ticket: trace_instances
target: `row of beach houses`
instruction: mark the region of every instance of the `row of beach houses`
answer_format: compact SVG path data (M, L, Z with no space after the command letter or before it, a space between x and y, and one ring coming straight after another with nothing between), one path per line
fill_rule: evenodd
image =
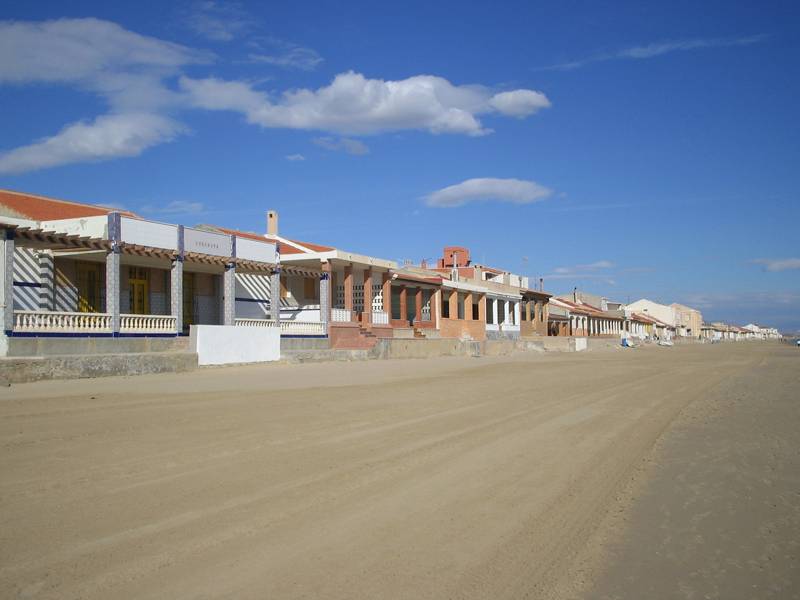
M131 212L0 189L3 331L0 356L22 356L102 348L111 353L126 346L148 349L168 347L170 338L188 337L202 364L276 360L289 340L317 340L317 346L333 349L368 349L383 339L525 340L558 337L651 340L691 339L712 341L777 338L778 331L753 324L742 327L719 323L705 324L700 311L678 304L665 305L642 299L627 305L579 290L557 297L545 291L542 281L472 261L468 247L446 246L436 264L406 264L281 235L276 211L267 212L264 233L240 231L214 225L185 226L147 220Z

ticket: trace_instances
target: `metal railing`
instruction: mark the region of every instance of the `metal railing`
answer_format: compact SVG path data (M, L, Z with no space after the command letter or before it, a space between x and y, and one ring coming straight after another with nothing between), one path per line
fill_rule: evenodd
M15 310L14 315L14 323L13 330L19 332L64 333L70 332L111 333L111 315L106 313L63 312L49 311Z

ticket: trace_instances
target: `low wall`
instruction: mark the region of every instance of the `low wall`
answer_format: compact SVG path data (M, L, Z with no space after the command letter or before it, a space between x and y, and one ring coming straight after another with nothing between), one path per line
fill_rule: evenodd
M370 352L370 358L383 359L408 358L429 358L441 356L482 356L483 350L481 342L445 338L437 339L394 339L379 339Z
M217 365L277 361L280 357L281 342L279 329L275 327L258 327L207 325L190 325L190 349L198 355L198 365Z
M525 352L534 351L541 352L545 351L544 344L538 340L522 340L506 339L504 340L487 340L484 344L484 355L489 356L503 356L513 354L519 352Z
M177 352L189 352L189 338L184 336L178 337L93 337L86 336L64 337L14 337L0 336L0 356L15 357L24 357L78 355Z
M321 350L330 348L330 342L328 338L315 338L311 337L307 338L297 337L281 337L280 344L281 352L289 351L310 350Z
M88 355L18 357L0 359L0 383L7 384L25 383L42 380L87 378L111 376L127 376L158 373L170 373L190 371L196 368L198 363L197 355L189 352L155 352L151 353L100 354Z

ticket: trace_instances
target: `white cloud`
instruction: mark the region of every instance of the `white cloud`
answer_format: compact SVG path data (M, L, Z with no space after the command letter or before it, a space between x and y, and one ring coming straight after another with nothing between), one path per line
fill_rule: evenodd
M705 38L668 41L627 48L614 52L597 54L584 59L566 62L540 68L536 70L572 70L593 63L614 60L637 59L647 59L678 51L686 51L707 48L741 46L751 45L765 40L768 36L762 35L734 38Z
M343 151L352 155L364 155L370 152L368 146L361 141L349 138L318 137L311 141L317 145L326 149L334 151Z
M98 94L110 105L111 112L92 121L82 120L65 126L59 133L34 143L0 153L0 173L15 173L73 163L137 155L149 147L171 140L184 131L184 127L163 113L182 102L180 95L166 86L163 80L175 74L185 65L208 62L211 58L209 54L125 30L115 23L89 18L85 19L64 19L40 22L0 22L0 83L19 85L38 83L65 84Z
M96 161L120 157L136 156L149 147L174 139L184 129L180 124L166 117L144 113L126 113L100 116L90 123L80 122L67 125L58 134L40 141L0 154L0 173L9 174L79 162Z
M551 106L550 102L544 94L530 90L514 90L516 91L498 93L490 99L490 105L503 114L522 118L531 115L543 108L547 108Z
M305 157L301 154L297 153L297 154L286 155L286 159L290 161L306 161Z
M788 258L784 259L756 259L751 261L751 263L764 265L765 270L772 272L778 272L788 270L793 270L800 269L800 258Z
M197 214L205 211L204 203L179 200L175 200L168 203L162 206L156 206L150 205L146 206L141 209L143 213L170 215L174 215Z
M197 34L213 41L224 42L230 41L252 28L254 21L247 11L237 2L219 2L211 0L202 0L192 4L184 16L186 25Z
M615 266L613 262L606 260L602 260L591 263L582 264L566 267L558 267L554 269L554 273L559 274L572 274L581 272L594 271L613 268Z
M324 60L316 50L274 37L260 37L250 41L249 44L255 51L248 56L252 62L268 64L284 68L311 71L318 67Z
M516 179L474 178L436 191L426 196L425 201L428 206L439 207L457 207L474 201L497 201L518 204L527 204L542 200L552 195L553 191L535 182Z
M475 85L455 85L440 77L421 75L395 81L368 79L359 73L348 72L337 75L330 85L315 90L303 89L285 91L275 102L265 93L254 90L250 84L240 81L226 81L213 78L202 79L180 78L180 85L196 107L214 110L229 110L244 113L248 122L267 128L282 128L318 130L345 135L365 135L388 131L415 129L438 133L456 133L476 136L491 133L477 120L479 115L495 112L517 116L530 115L549 104L543 94L527 90L520 90L493 95L486 87Z
M344 137L331 143L338 149L357 155L369 152L365 144L350 137L392 131L411 130L479 136L492 132L478 120L483 115L497 114L522 118L550 105L545 95L528 89L495 93L481 85L455 85L440 77L420 75L397 81L374 79L352 72L338 74L329 85L314 89L294 89L270 95L255 88L253 82L187 78L183 72L186 66L211 63L215 55L129 31L112 22L89 18L28 22L0 21L0 84L13 85L40 84L65 85L95 94L108 104L107 114L74 122L48 138L0 153L0 169L5 173L15 173L78 162L139 155L146 148L171 140L187 130L175 118L175 112L192 108L241 112L248 122L266 128L313 130ZM246 28L247 15L238 6L206 1L195 5L193 28L217 39L227 39ZM269 40L280 51L270 56L273 63L312 69L322 59L311 50L279 40Z

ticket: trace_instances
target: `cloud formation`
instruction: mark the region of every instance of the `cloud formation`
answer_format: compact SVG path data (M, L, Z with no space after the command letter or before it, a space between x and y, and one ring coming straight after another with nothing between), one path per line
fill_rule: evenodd
M800 258L787 258L783 259L755 259L749 262L756 264L760 264L763 265L766 271L777 272L800 269Z
M301 154L297 153L295 154L291 154L286 156L286 159L290 161L304 161L306 160L304 156Z
M592 63L614 60L641 59L647 59L678 51L688 51L697 49L726 47L751 45L765 40L767 36L762 34L753 36L733 38L704 38L668 41L627 48L613 52L597 54L583 59L560 63L535 69L536 70L573 70Z
M205 205L200 202L195 202L180 200L176 200L168 203L162 206L155 206L151 205L143 207L141 210L145 213L167 215L176 215L197 214L205 212Z
M478 136L492 133L478 118L490 114L523 118L551 105L543 93L532 90L515 90L497 93L482 85L456 85L439 76L419 75L396 81L368 78L356 72L340 73L328 85L315 89L297 89L267 93L248 81L186 77L185 68L214 62L214 54L129 31L112 22L90 18L27 22L0 21L0 85L50 84L67 86L97 95L109 106L106 114L67 123L58 134L0 153L0 173L17 173L72 163L135 156L155 145L170 141L189 130L176 119L177 112L193 109L241 112L247 122L262 127L306 130L342 136L339 140L323 137L326 147L360 155L369 151L365 144L351 137L392 131L411 130ZM238 6L207 1L196 4L194 28L208 37L224 41L245 27L246 14L237 15ZM279 52L262 55L260 61L281 66L311 69L323 59L311 50L279 40L267 39Z
M262 37L250 41L249 45L255 50L249 56L250 62L268 64L288 69L294 69L306 71L311 71L317 68L324 60L316 50L274 37Z
M78 162L92 162L114 158L136 156L152 146L172 140L184 130L183 126L168 118L153 114L141 113L126 113L100 116L92 122L78 122L64 127L58 134L40 141L0 154L0 173L12 174Z
M317 145L323 148L334 151L342 151L352 155L364 155L370 152L368 146L361 141L349 138L318 137L311 141Z
M287 128L325 131L342 135L367 135L390 131L415 129L438 133L463 134L477 136L491 133L480 122L478 115L494 113L518 117L528 116L551 105L544 94L530 90L521 90L493 94L482 85L455 85L441 77L421 75L395 81L369 78L351 71L337 75L329 85L314 90L302 89L285 91L275 102L265 93L255 90L248 82L223 80L214 78L196 79L182 77L179 84L194 106L210 110L227 110L243 113L248 122L267 128Z
M219 2L211 0L203 0L193 3L185 13L184 18L186 26L196 34L216 42L228 42L245 33L252 28L254 21L247 11L238 2Z
M481 178L474 178L443 188L425 196L424 200L427 205L432 207L449 208L461 206L471 202L486 201L506 202L516 204L527 204L546 199L552 195L553 191L533 181L515 179Z

